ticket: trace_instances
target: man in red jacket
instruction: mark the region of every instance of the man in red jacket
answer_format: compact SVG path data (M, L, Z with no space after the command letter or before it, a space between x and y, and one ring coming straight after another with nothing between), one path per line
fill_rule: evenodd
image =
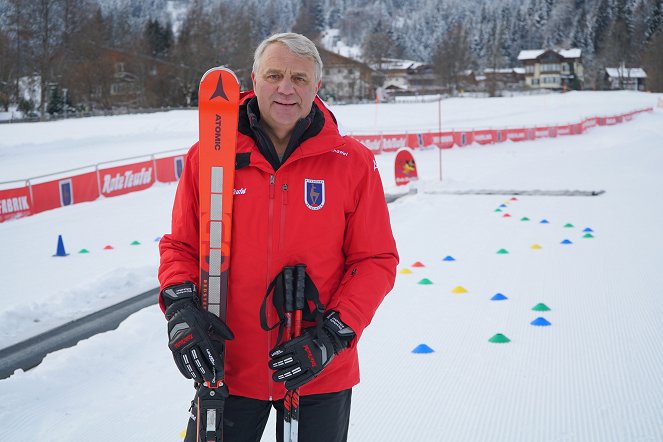
M322 62L313 42L300 34L276 34L263 41L256 50L252 75L254 90L242 94L239 118L227 313L227 324L199 308L197 296L198 272L198 145L189 150L174 202L171 233L162 237L159 276L162 290L159 302L166 313L172 349L177 366L187 378L205 382L214 370L225 368L225 381L231 391L224 410L224 440L229 441L260 441L272 405L277 409L277 440L283 440L283 399L286 389L301 387L299 440L303 442L347 441L352 386L360 382L356 344L383 299L393 286L398 258L379 172L371 152L357 141L339 134L335 118L316 94L321 86ZM283 323L282 296L277 296L285 268L299 264L306 265L306 310L301 337L288 340L270 326ZM192 337L185 349L178 349L171 341L184 328ZM195 423L190 421L186 440L195 440ZM224 367L217 366L222 354L225 361Z

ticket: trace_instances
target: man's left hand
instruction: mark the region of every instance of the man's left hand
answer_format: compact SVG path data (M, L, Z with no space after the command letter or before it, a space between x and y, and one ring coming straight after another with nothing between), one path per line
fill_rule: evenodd
M335 355L346 348L355 335L354 331L340 320L338 313L334 311L330 311L325 314L325 318L321 327L313 327L305 329L302 335L284 343L273 350L270 354L269 368L276 370L272 377L274 381L285 382L285 387L289 390L297 389L314 378L331 362Z

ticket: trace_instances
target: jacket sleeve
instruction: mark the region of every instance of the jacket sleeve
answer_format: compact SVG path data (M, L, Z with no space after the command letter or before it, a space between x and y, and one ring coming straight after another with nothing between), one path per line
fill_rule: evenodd
M346 219L346 231L344 240L345 272L339 288L333 296L327 308L338 311L343 322L350 326L358 336L350 345L355 345L362 332L370 323L378 307L386 295L393 287L399 257L391 228L388 210L381 180L373 154L366 148L361 145L359 151L362 155L362 167L364 171L355 190L355 209Z
M198 288L199 282L199 233L198 168L198 144L195 144L186 155L185 164L178 185L173 205L171 233L163 235L159 245L160 253L160 263L158 275L161 290L169 286L183 283L187 281L193 282ZM161 296L159 296L159 304L165 312L165 308Z

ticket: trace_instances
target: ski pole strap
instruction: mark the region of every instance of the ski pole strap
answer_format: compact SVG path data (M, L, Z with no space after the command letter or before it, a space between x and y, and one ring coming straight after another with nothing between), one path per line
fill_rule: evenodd
M210 388L202 384L198 387L197 394L197 425L198 431L197 438L197 442L223 442L223 418L225 401L229 394L225 384L218 388Z
M277 343L281 342L284 330L287 324L285 292L286 292L285 269L293 267L288 266L276 275L268 287L260 309L260 316L261 326L265 331L269 331L279 327L279 331ZM303 292L302 320L321 324L325 306L321 303L318 290L310 276L306 271L306 266L301 263L294 267L296 277L293 281L295 296L295 305L298 301L298 295ZM272 325L268 324L266 314L267 302L271 294L272 296L272 301L278 316L278 321ZM315 306L315 310L311 310L309 302ZM303 274L303 284L301 283L302 279L301 274Z

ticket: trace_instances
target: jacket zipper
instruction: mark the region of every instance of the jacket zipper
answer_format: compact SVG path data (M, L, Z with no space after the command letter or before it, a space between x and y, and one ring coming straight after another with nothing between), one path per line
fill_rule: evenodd
M271 282L271 270L273 241L273 229L270 227L273 225L275 188L275 175L271 173L269 184L268 222L269 227L268 232L267 266L266 267L267 272L266 279L266 288ZM273 395L273 382L270 371L267 369L268 381L268 387L269 399L271 402ZM272 331L267 331L267 353L271 352L271 345ZM270 309L266 308L267 323L271 324Z
M282 199L281 208L280 227L279 246L279 250L283 249L285 231L286 223L286 207L288 204L288 185L283 183L282 190Z

